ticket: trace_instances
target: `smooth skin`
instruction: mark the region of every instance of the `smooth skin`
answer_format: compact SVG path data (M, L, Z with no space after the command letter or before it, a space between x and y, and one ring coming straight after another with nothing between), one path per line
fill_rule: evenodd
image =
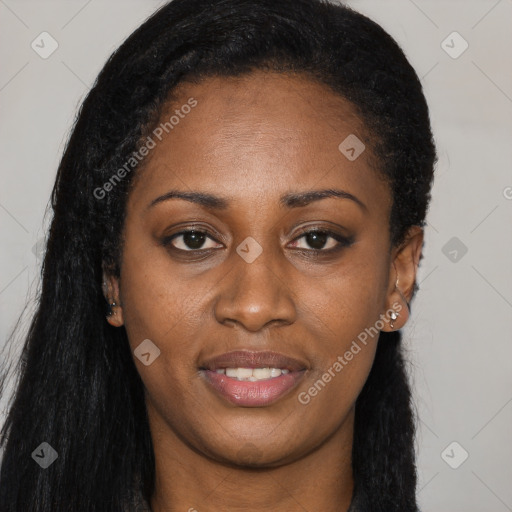
M133 357L144 384L156 462L156 486L151 501L152 512L199 511L295 512L299 510L332 512L349 509L353 491L351 460L355 403L371 369L378 337L373 338L307 405L299 403L298 395L312 387L365 329L373 325L395 304L401 311L392 329L388 321L381 330L401 329L409 317L405 300L410 301L423 242L423 229L414 225L401 247L391 247L389 223L391 190L372 165L371 138L351 104L325 86L304 76L257 71L241 77L210 77L198 83L181 83L161 119L168 119L175 109L193 97L198 104L152 149L143 169L139 171L128 199L120 280L106 273L108 298L119 303L108 321L115 326L125 326L132 351L147 338L162 351L149 367ZM230 404L207 385L199 370L200 362L229 351L243 350L274 350L303 361L308 370L296 388L269 406L249 408ZM292 207L279 203L282 195L326 189L339 189L357 198L331 197ZM177 198L152 202L172 190L203 192L224 198L228 203L224 210ZM349 161L337 147L351 133L366 143L366 149L355 161ZM250 264L235 249L249 236L262 247L262 253ZM345 245L330 236L305 235L302 228L330 231L349 240ZM169 238L188 228L207 232L203 239L184 234Z

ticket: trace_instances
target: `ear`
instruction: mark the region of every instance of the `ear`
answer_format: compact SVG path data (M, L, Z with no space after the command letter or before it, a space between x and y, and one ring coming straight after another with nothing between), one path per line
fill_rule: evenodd
M409 305L414 293L417 271L421 255L423 244L424 234L423 229L419 226L415 225L410 227L402 244L392 250L387 299L387 310L385 315L387 320L382 330L388 332L402 328L406 323L410 315ZM392 310L396 312L397 318L391 321Z
M124 323L122 307L120 301L120 292L119 279L103 269L103 293L107 301L111 306L112 314L106 317L109 324L115 327L121 327Z

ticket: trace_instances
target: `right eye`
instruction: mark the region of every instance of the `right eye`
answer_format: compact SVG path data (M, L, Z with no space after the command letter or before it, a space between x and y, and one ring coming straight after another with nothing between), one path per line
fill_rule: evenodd
M196 230L185 230L167 237L162 241L162 245L167 246L171 245L173 249L188 252L193 252L212 249L216 247L212 246L208 247L202 247L207 239L216 242L207 232Z

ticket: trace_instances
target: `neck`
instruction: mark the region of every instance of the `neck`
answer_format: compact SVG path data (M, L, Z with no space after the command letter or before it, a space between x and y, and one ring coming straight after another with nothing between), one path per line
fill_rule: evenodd
M255 512L295 512L299 510L321 510L325 512L349 511L353 490L353 480L351 458L354 412L353 408L339 429L319 446L303 446L304 453L293 455L294 460L285 464L263 461L264 457L251 467L240 462L221 461L213 455L209 457L180 438L149 403L148 412L155 456L155 485L150 504L152 512L216 512L221 511L240 512L248 510ZM247 457L259 449L253 445L244 445Z

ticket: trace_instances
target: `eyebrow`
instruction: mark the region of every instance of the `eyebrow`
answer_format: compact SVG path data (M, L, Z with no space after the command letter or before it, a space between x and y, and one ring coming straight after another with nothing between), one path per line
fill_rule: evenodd
M280 205L289 208L294 208L303 207L313 202L328 198L337 198L350 200L357 204L363 211L368 212L368 208L362 201L352 194L346 191L337 189L323 189L310 191L284 194L279 200ZM171 199L182 199L199 205L209 209L222 210L227 210L231 201L227 198L213 195L209 193L196 191L186 192L178 190L170 190L169 192L156 198L145 208L148 209L158 204Z

